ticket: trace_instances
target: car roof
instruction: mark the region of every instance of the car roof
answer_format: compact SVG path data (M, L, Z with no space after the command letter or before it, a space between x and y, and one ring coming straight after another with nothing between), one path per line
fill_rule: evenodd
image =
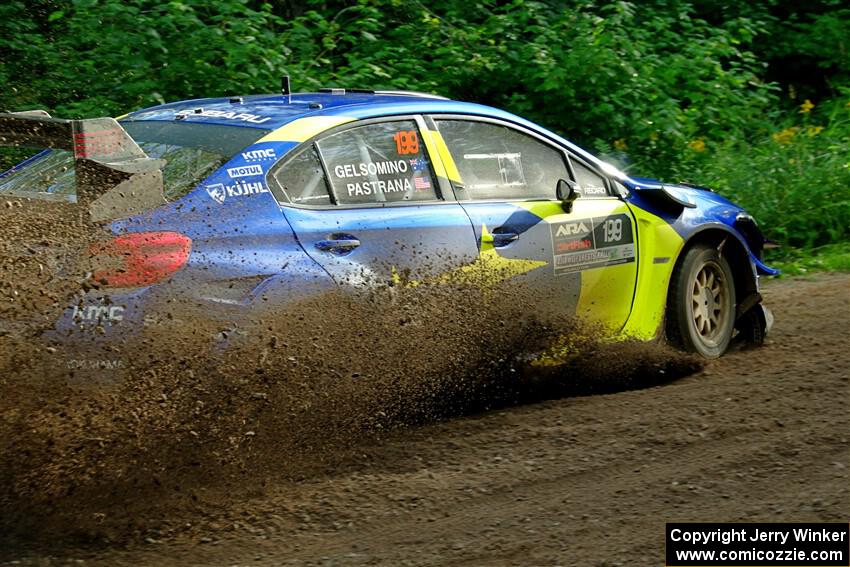
M453 100L436 95L405 91L365 91L338 89L322 89L318 92L305 93L254 95L186 100L143 109L124 116L121 120L134 121L179 121L187 123L248 127L273 131L301 118L319 116L341 116L354 119L363 119L393 115L424 114L462 114L506 120L527 128L570 148L592 163L603 164L598 158L567 140L536 124L513 114L490 106Z
M459 113L506 118L516 121L518 117L491 107L472 103L455 101L434 95L401 91L359 92L333 88L333 92L297 93L289 95L257 95L186 100L143 109L126 115L123 119L133 121L145 120L166 121L180 120L185 122L250 127L275 130L297 119L309 116L345 116L358 119L396 114L433 113L438 112Z

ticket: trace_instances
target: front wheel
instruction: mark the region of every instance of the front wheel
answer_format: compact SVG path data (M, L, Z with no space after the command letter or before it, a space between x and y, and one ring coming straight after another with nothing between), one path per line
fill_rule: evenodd
M736 300L732 271L726 259L714 248L704 245L697 245L688 250L672 276L667 305L667 337L672 343L689 352L696 352L706 358L717 358L725 352L733 335Z

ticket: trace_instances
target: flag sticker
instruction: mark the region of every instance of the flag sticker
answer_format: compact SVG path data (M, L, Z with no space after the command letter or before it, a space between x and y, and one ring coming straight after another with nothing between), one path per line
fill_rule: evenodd
M431 184L430 184L429 180L423 177L416 176L414 179L414 186L416 190L426 190L431 188Z

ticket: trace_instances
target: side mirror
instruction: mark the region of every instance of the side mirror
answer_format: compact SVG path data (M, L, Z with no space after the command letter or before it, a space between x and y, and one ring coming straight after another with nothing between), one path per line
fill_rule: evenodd
M561 179L557 182L556 191L556 197L560 200L565 213L571 213L574 201L578 198L578 194L576 191L577 183L571 180Z

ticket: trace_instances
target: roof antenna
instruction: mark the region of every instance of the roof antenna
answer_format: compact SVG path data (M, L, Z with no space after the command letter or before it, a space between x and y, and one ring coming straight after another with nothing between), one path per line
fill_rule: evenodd
M287 97L287 103L292 102L290 97L291 93L291 89L290 76L288 75L283 75L281 81L281 94Z

